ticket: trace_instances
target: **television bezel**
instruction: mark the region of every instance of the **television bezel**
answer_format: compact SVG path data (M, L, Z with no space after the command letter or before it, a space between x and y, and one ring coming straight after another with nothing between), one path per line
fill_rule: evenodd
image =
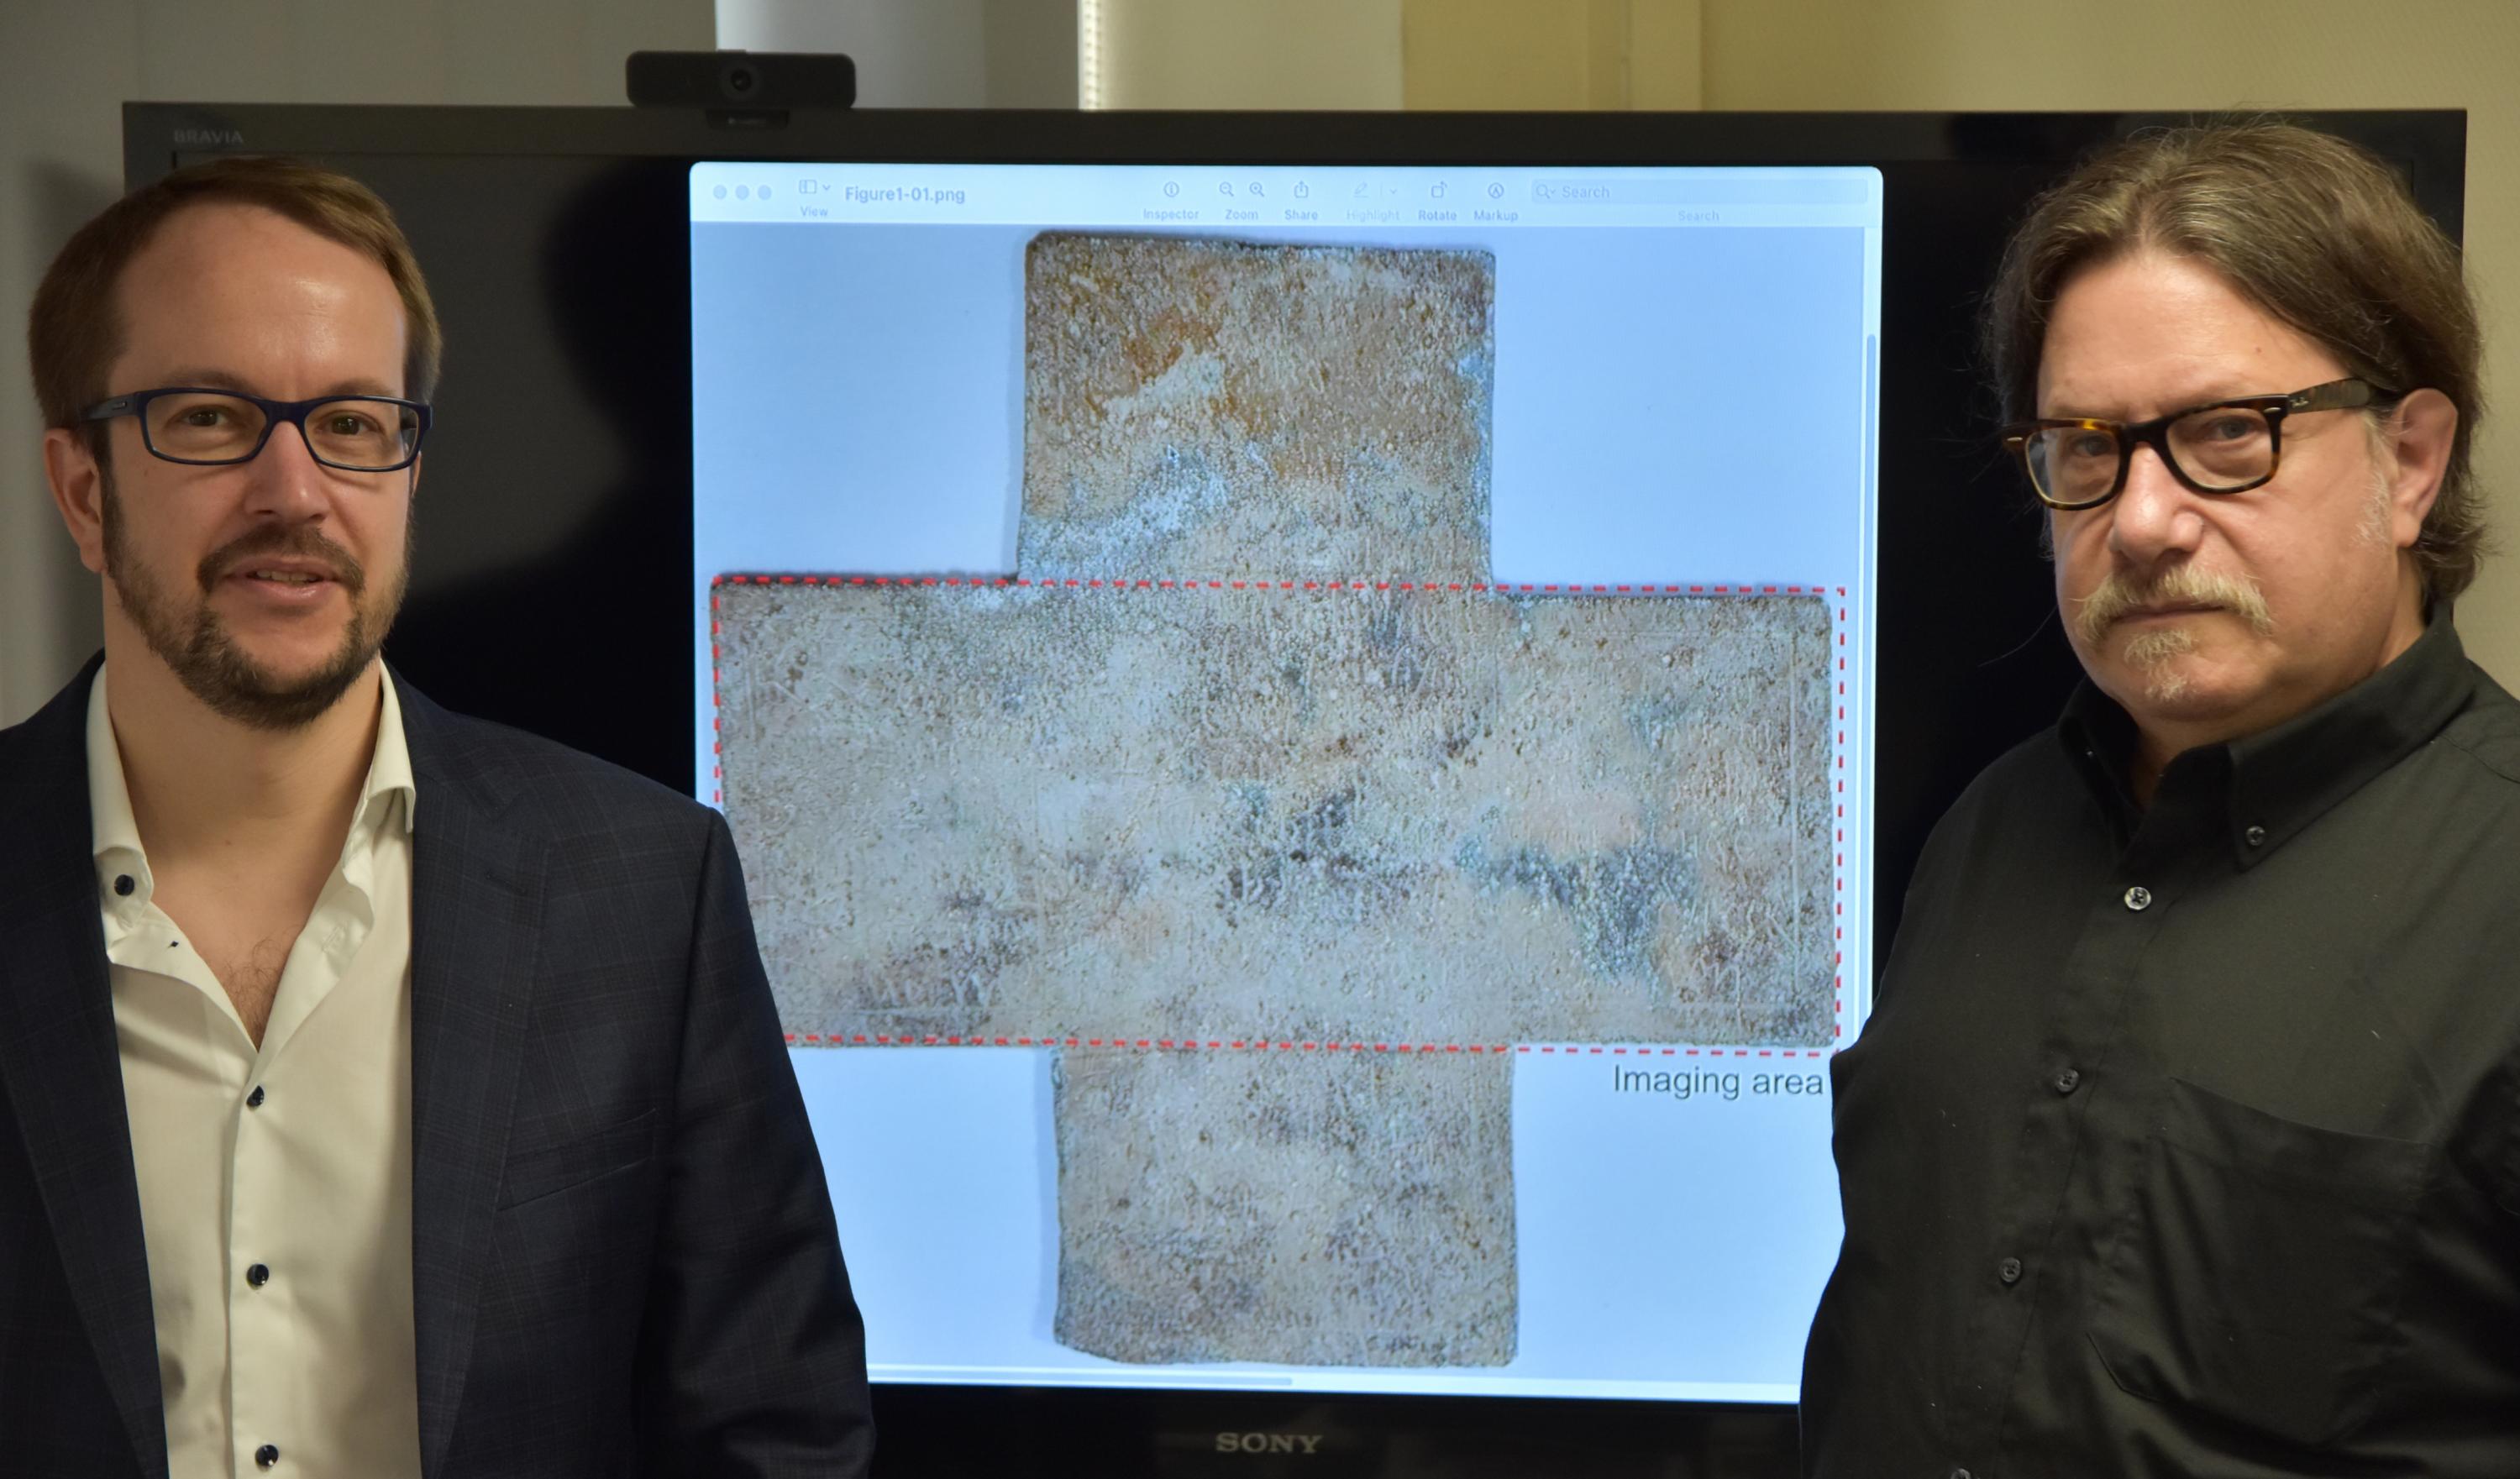
M123 105L124 187L135 188L194 160L223 154L291 154L338 159L400 156L1010 163L1635 164L1868 164L1899 165L2004 165L2059 171L2099 144L2198 116L2167 112L1601 113L1286 112L807 110L764 116L680 109L455 107L134 102ZM1647 1475L1791 1472L1792 1410L1783 1407L1571 1398L1396 1397L1115 1386L1010 1387L879 1383L885 1473L1035 1475L1381 1473ZM1914 814L1876 823L1872 870L1877 973L1924 829L1980 767L2052 715L2055 695L2072 676L2051 621L2010 652L1955 659L1924 702L1947 706L1959 681L1975 684L1966 711L1918 728L1932 753L1888 759L1916 773ZM2455 243L2463 237L2467 120L2465 110L2294 111L2285 115L2366 146L2402 171L2417 201ZM2017 529L1980 548L2017 548L2019 568L2000 571L1995 598L1947 591L1949 569L1893 567L1891 486L1885 471L1876 632L1884 663L1922 634L1949 635L1977 619L1972 599L1992 600L2016 616L2044 596L2046 577ZM1884 239L1884 297L1899 291L1898 243ZM1290 1434L1287 1449L1246 1452L1227 1439ZM1898 436L1884 343L1883 445ZM1325 1435L1324 1452L1301 1454L1292 1436ZM1878 735L1898 735L1886 691Z

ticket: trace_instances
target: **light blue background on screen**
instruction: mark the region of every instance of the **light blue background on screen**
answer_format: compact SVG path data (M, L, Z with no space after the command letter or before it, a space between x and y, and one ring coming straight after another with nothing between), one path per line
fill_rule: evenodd
M1336 230L1250 234L1248 239L1483 247L1497 257L1491 501L1497 578L1517 581L1803 580L1854 570L1861 427L1865 232L1855 229L1622 229L1405 235ZM1022 268L1029 227L702 225L694 228L696 566L700 577L740 570L1013 574L1022 427Z
M1485 249L1496 256L1495 377L1491 427L1492 577L1513 583L1860 585L1864 562L1868 233L1859 228L1511 228L1237 230L1237 240ZM1021 480L1024 251L1029 226L706 224L694 226L695 664L708 695L706 583L726 572L1012 573ZM1600 1061L1517 1059L1513 1101L1522 1347L1511 1367L1488 1371L1291 1371L1296 1386L1448 1391L1508 1381L1620 1383L1793 1385L1805 1327L1838 1239L1825 1098L1693 1104L1605 1092ZM991 1368L968 1379L1057 1381L1056 1371L1117 1372L1051 1339L1057 1227L1046 1056L1021 1050L805 1050L795 1054L879 1367ZM703 778L710 774L710 712L694 724Z

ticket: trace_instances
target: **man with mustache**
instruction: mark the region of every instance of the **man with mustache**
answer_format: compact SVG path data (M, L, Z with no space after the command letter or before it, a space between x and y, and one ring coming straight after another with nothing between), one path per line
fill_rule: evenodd
M2256 120L2155 134L2107 150L2041 200L2018 230L1986 305L1986 340L2009 417L2002 440L2045 515L2065 628L2088 676L2058 724L1991 766L1940 824L1919 864L1871 1019L1832 1068L1845 1239L1808 1342L1803 1390L1804 1472L1818 1476L2520 1475L2520 706L2461 653L2451 604L2475 574L2481 533L2468 451L2480 409L2478 330L2456 253L2381 163L2331 137Z
M860 1475L871 1448L862 1344L821 1168L756 953L728 830L711 811L595 760L434 707L379 657L402 598L440 336L418 266L385 205L357 182L292 160L231 159L185 168L109 207L62 248L37 293L28 331L52 495L104 598L105 653L0 747L0 1471L69 1476Z

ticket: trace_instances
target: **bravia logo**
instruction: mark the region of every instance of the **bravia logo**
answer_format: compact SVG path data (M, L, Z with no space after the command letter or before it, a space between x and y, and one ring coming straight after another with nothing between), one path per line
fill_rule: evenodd
M173 131L171 140L180 146L241 146L245 143L241 131L233 129L207 128L180 128Z
M1219 1432L1216 1436L1217 1453L1249 1455L1282 1454L1315 1455L1324 1435L1252 1432Z

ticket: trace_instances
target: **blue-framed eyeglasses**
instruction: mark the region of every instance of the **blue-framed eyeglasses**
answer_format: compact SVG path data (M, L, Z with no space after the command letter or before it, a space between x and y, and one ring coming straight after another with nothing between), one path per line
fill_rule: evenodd
M316 463L342 471L376 472L401 470L415 463L431 421L428 404L392 397L354 395L283 402L227 389L177 386L145 390L112 397L83 411L82 421L101 422L128 416L138 420L147 451L161 460L200 467L248 463L260 454L276 425L295 426Z

